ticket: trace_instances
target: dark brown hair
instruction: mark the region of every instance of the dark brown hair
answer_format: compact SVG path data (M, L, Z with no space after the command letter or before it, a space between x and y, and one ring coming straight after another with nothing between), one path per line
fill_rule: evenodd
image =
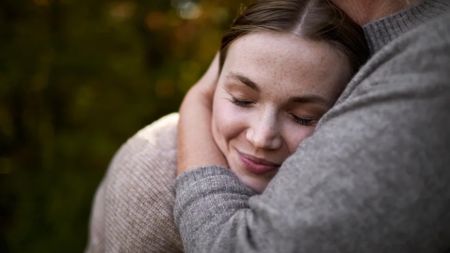
M249 33L263 31L270 31L292 33L304 38L316 41L323 41L331 45L346 55L352 67L352 73L355 73L359 68L367 60L369 53L362 29L344 13L339 9L329 0L259 0L252 4L247 8L236 18L231 27L222 37L220 53L220 70L222 69L228 50L233 41Z

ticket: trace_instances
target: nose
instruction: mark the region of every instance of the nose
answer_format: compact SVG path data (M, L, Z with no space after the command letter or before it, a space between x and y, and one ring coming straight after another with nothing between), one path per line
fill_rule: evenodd
M268 149L272 150L280 148L282 144L282 140L279 127L277 120L276 114L268 112L269 113L264 113L260 119L252 123L250 127L247 129L246 136L247 140L257 149Z

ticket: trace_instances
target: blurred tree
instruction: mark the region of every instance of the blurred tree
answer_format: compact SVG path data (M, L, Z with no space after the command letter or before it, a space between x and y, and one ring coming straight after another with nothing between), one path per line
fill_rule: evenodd
M121 144L136 131L163 115L177 110L183 95L204 71L218 48L221 34L236 14L242 1L169 0L0 0L0 252L81 252L85 247L90 206L95 189L104 173L110 159Z

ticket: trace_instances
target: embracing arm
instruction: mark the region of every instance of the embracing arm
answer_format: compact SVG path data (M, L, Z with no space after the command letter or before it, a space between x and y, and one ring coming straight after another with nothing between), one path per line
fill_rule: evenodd
M393 65L378 66L375 58L365 68L371 74L357 77L353 82L358 84L343 100L324 117L315 133L301 144L297 152L284 163L263 194L253 197L229 170L215 166L199 166L214 164L214 158L209 158L215 149L204 144L189 143L204 152L203 157L189 163L201 168L186 173L178 177L176 189L175 219L181 234L186 252L442 252L449 248L450 234L450 173L448 169L450 162L450 116L448 112L450 105L450 74L447 69L450 63L450 56L446 54L433 55L434 61L422 62L415 56L450 51L448 28L442 27L434 32L445 37L446 43L428 43L431 49L418 53L413 46L405 48ZM412 68L410 62L418 62Z
M177 148L177 174L180 174L187 170L203 165L222 165L226 168L227 164L223 155L215 144L210 130L211 124L211 116L212 100L218 76L219 64L219 54L216 55L204 76L194 85L185 97L180 108L180 114L178 131ZM208 160L205 162L205 146L211 151L207 156Z

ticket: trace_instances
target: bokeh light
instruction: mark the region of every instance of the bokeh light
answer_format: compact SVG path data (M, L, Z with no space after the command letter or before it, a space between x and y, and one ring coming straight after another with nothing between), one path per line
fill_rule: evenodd
M94 193L115 151L131 136L140 129L163 115L177 110L184 94L205 70L218 48L221 35L237 12L242 1L169 0L1 0L0 8L0 253L19 252L82 252L86 243L89 213Z

